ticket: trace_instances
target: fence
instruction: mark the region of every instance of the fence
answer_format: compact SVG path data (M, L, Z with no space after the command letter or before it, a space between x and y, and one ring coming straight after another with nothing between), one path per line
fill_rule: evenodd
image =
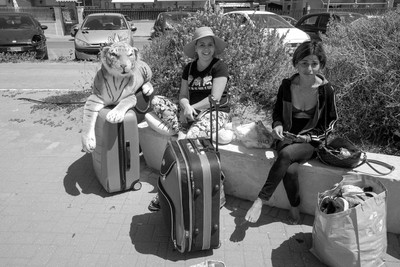
M85 9L84 12L84 17L89 14L96 13L119 13L125 15L129 17L133 20L155 20L157 17L159 13L169 11L171 11L167 9L159 8L144 9L143 8L139 9ZM198 10L196 9L185 9L185 11L192 11L196 12Z
M328 12L351 12L358 13L366 15L371 15L371 16L375 15L379 15L389 11L390 10L396 10L396 8L390 8L384 7L386 8L329 8L329 10ZM314 9L310 10L310 13L327 12L327 10L328 9L324 8L322 9Z
M11 7L0 7L0 12L24 12L32 14L37 20L42 21L55 21L55 16L53 7L21 7L17 8Z

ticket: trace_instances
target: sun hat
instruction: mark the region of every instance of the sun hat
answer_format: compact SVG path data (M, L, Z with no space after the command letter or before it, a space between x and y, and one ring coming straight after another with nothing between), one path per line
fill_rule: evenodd
M183 50L185 54L186 55L191 58L195 58L196 55L195 48L196 43L199 39L210 36L213 37L215 45L215 54L217 55L223 52L223 50L227 47L227 43L222 39L220 38L215 35L210 27L201 27L196 29L193 38L193 40L184 46Z

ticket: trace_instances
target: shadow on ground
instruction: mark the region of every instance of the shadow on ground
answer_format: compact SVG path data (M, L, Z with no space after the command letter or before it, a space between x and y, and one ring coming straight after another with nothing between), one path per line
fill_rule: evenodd
M212 250L191 252L187 253L180 253L179 251L175 250L170 236L170 232L165 225L161 210L160 212L137 215L133 216L130 229L130 236L133 246L134 244L136 252L143 254L151 254L167 260L175 262L190 259L203 258L214 254Z
M86 152L83 156L71 164L68 168L67 173L63 180L65 191L69 194L73 196L77 196L81 194L93 194L98 195L104 198L112 195L105 191L100 184L97 179L93 167L92 160L92 156Z

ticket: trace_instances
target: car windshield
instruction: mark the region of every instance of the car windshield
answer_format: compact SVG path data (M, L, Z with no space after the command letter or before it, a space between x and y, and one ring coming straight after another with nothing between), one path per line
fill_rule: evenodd
M26 15L12 14L0 14L0 29L30 29L35 27L35 25L33 21L30 17Z
M107 16L104 15L100 16L91 16L87 18L82 27L82 29L87 30L123 30L128 29L128 27L124 19L120 16Z
M293 28L293 26L284 19L278 15L272 14L258 14L254 13L256 14L249 14L249 18L256 23L259 23L264 26L270 28Z
M190 14L188 13L179 13L175 14L165 14L165 20L168 21L179 21L190 16Z

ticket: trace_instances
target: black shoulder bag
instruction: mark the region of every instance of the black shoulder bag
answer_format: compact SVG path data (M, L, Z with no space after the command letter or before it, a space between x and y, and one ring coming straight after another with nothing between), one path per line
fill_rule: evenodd
M345 168L350 168L354 169L366 163L370 167L376 172L381 175L387 175L391 173L395 168L395 167L387 163L376 160L371 159L367 159L366 153L357 148L354 144L344 138L337 137L328 143L327 139L328 139L326 131L327 123L327 100L326 89L324 90L325 96L325 119L324 123L325 129L324 128L325 138L324 143L321 143L317 149L317 156L322 163L328 165ZM378 170L371 164L378 164L390 170L385 173Z

